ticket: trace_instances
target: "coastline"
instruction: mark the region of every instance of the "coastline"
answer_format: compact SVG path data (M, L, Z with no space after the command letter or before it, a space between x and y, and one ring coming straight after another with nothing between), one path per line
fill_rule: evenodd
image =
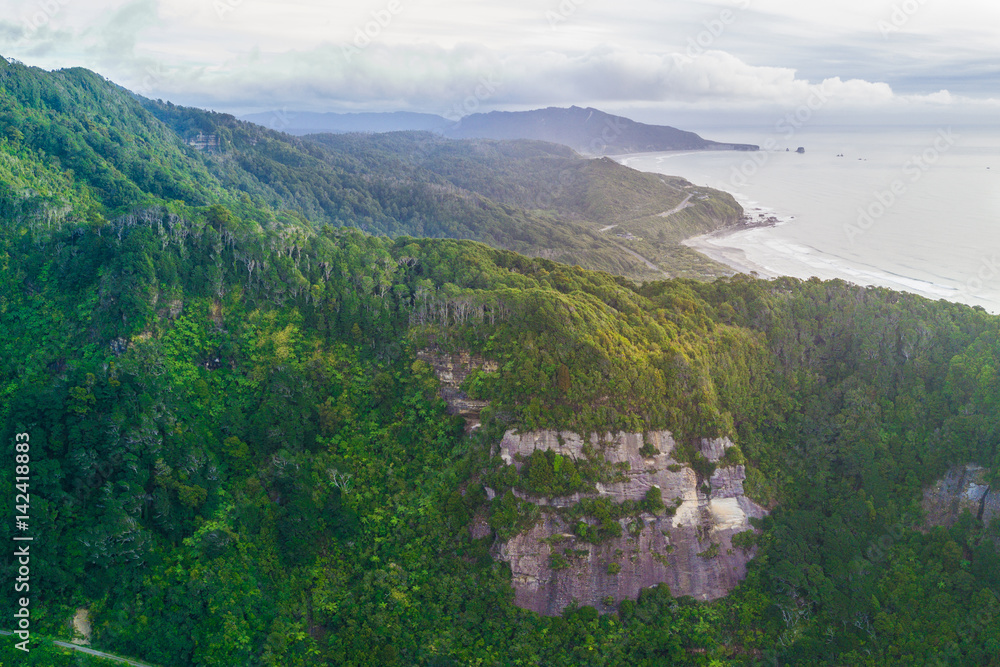
M769 229L780 225L787 221L766 222L743 224L684 239L681 244L731 268L734 274L741 273L767 280L783 276L806 280L813 276L823 280L838 279L860 286L880 286L900 292L914 294L933 300L941 299L970 306L980 306L995 314L999 311L993 303L949 286L912 276L896 274L874 267L868 268L855 265L844 265L834 258L822 258L808 248L797 245L789 246L782 242L776 245L761 236ZM768 250L788 254L792 247L799 252L798 261L807 271L789 271L763 265L751 259L747 250L766 256Z
M996 183L981 151L949 155L955 162L951 169L940 169L886 213L858 244L845 225L858 219L858 205L875 206L862 193L879 190L893 176L899 177L899 167L921 139L912 133L903 133L892 143L878 137L850 134L846 138L858 160L835 160L845 149L822 134L807 158L787 159L783 153L775 153L757 186L728 178L734 160L722 160L704 151L655 152L614 156L620 164L649 173L668 174L729 193L753 219L761 209L780 219L772 231L755 224L737 224L686 238L679 243L737 272L768 279L787 276L799 279L841 280L860 286L877 286L934 300L943 300L981 308L1000 315L1000 269L993 249L1000 247L1000 228L995 223L1000 200L995 198ZM942 231L941 219L955 227L955 240ZM802 195L818 185L817 195ZM789 198L782 199L786 187L790 189ZM812 169L801 168L805 159Z
M742 246L757 242L752 237L758 235L760 231L782 225L794 219L794 215L779 219L773 210L757 206L756 202L742 201L733 193L729 193L737 200L744 212L739 222L735 225L684 239L681 244L733 269L734 273L743 273L766 279L775 278L785 274L777 270L758 264L750 259ZM741 241L733 244L733 236L742 235Z
M738 224L684 239L679 243L696 251L715 261L730 267L734 273L742 273L768 279L786 275L777 270L767 268L750 260L742 248L731 243L724 243L724 239L729 239L735 235L777 226L792 220L793 216L779 217L773 209L761 207L758 202L745 199L736 193L726 190L722 190L734 198L743 209L743 214ZM636 159L672 154L677 156L703 152L707 149L678 149L670 151L653 151L606 156L627 167L631 167L630 162ZM648 173L662 173L653 171Z
M755 263L750 260L743 249L734 245L724 243L723 241L740 232L763 228L764 227L744 228L733 227L719 230L681 240L681 245L688 247L715 261L730 267L734 274L743 273L766 279L777 278L780 274Z

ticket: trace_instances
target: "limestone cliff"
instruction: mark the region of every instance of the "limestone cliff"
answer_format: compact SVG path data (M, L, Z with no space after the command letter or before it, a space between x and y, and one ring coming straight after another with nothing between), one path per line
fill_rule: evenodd
M417 358L431 365L440 383L440 395L447 402L450 414L457 414L465 417L467 430L478 427L480 411L486 406L488 402L469 399L465 393L461 391L461 385L473 370L481 368L487 372L497 370L497 363L464 351L454 354L448 354L430 349L424 349L417 352Z
M951 526L965 510L969 510L972 516L981 519L987 526L993 518L1000 518L1000 489L992 489L988 480L990 470L973 464L952 467L942 479L924 491L922 506L926 514L926 525L931 526Z
M755 552L732 544L733 535L751 529L749 517L762 518L767 512L743 494L744 466L717 467L710 479L711 490L700 484L695 471L672 458L676 445L669 431L647 433L645 440L660 452L647 458L640 453L645 439L642 433L622 433L591 437L590 445L611 464L623 463L626 471L617 481L597 485L597 493L588 496L607 496L615 502L642 500L651 487L658 487L672 515L645 514L620 520L622 535L594 545L579 539L555 508L572 506L582 495L551 498L520 497L545 507L540 520L531 529L495 546L496 556L510 564L518 606L553 616L573 600L606 611L623 599L637 597L640 589L666 582L675 596L689 595L704 601L726 595L745 575L747 563ZM505 462L517 466L536 449L548 450L576 460L585 457L583 439L575 433L545 431L518 434L507 432L497 451ZM700 451L709 461L718 462L731 443L728 439L701 440ZM555 554L558 568L553 570L551 555Z

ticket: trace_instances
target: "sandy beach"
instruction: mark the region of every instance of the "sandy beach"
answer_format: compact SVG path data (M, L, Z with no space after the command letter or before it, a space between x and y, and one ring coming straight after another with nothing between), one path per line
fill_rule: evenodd
M959 289L914 277L890 273L871 267L863 267L828 256L809 247L775 237L772 224L745 228L731 228L685 239L682 244L732 268L735 273L744 273L766 279L784 275L805 279L815 276L825 280L838 278L860 285L878 285L935 299L944 299L971 305L982 305L995 313L995 304L975 298Z
M747 235L756 229L725 229L694 237L683 240L682 244L693 249L714 260L730 267L737 273L744 273L764 278L772 278L781 274L751 261L744 250L739 246L751 241L737 235Z
M1000 140L994 132L965 128L963 143L955 146L917 180L901 167L933 136L932 128L890 128L848 129L832 127L801 134L806 154L771 152L756 156L761 166L741 171L753 156L722 152L678 152L621 156L618 161L638 170L684 177L692 183L729 192L745 210L751 226L759 221L760 213L778 218L775 227L738 226L685 240L683 244L738 271L766 278L785 276L800 278L841 279L860 285L877 285L900 291L982 307L993 313L1000 312L1000 194L997 181L1000 171L989 168L991 159L1000 153ZM887 185L901 182L906 191L887 204L884 194Z

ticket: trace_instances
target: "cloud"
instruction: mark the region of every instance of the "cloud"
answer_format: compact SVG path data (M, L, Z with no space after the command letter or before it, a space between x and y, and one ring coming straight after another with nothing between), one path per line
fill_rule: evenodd
M195 67L174 69L157 82L157 94L217 107L283 107L309 109L350 108L405 108L441 113L481 89L485 80L492 83L489 95L479 97L484 107L517 107L574 104L632 104L655 103L668 106L740 107L745 106L795 107L820 94L829 108L877 108L897 104L969 102L943 90L924 95L897 95L886 82L831 77L813 82L802 78L792 68L751 65L726 52L708 50L693 57L683 52L657 54L604 46L574 55L556 51L503 54L479 45L460 45L450 49L431 45L371 45L362 50L345 50L344 45L329 44L310 51L238 58L213 69Z
M136 59L136 47L139 41L140 34L144 29L157 25L158 3L154 0L134 0L125 4L109 14L106 18L83 32L83 40L87 44L85 52L102 64L121 63L129 63Z
M994 105L974 96L1000 75L983 50L971 55L942 39L922 38L914 28L928 24L924 13L886 40L873 28L881 12L854 0L850 12L824 8L829 27L814 25L799 5L781 0L678 2L639 0L626 11L601 0L562 0L578 8L554 28L545 17L558 3L541 6L523 0L473 11L450 0L438 0L420 8L406 0L384 0L369 7L305 0L280 4L267 0L98 0L83 5L62 0L37 0L37 5L19 5L24 19L43 6L56 8L30 35L16 19L0 22L0 51L45 67L85 65L142 94L188 104L238 111L272 108L452 111L576 104L696 109L793 108L821 94L831 110ZM223 15L213 8L220 2L229 8Z

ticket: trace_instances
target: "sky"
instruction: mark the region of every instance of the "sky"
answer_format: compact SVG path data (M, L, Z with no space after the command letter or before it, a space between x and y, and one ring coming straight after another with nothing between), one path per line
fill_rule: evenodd
M968 0L689 0L489 0L0 0L0 54L44 69L83 66L148 97L239 114L267 110L340 111L419 111L451 116L481 111L577 105L593 106L649 122L678 118L729 121L793 113L826 114L832 121L958 118L992 121L1000 107L1000 3Z

